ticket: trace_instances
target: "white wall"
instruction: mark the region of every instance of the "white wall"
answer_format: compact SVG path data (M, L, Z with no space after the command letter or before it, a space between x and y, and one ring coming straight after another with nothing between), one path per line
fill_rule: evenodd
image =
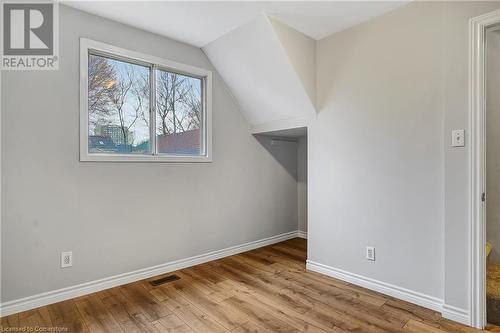
M307 202L308 198L307 193L308 188L307 183L307 157L308 159L307 150L307 136L302 136L298 138L297 149L297 179L298 209L298 230L305 232L307 232L307 225L308 209Z
M440 52L441 36L435 30L440 23L440 4L416 3L401 8L374 20L324 39L318 43L318 117L309 130L309 193L310 199L309 240L309 260L413 290L439 298L443 298L443 223L444 219L443 196L443 167L442 106L443 94L441 82L442 57ZM377 262L370 262L365 259L365 246L376 246Z
M1 80L2 108L2 228L1 251L2 269L1 302L7 301L163 263L291 231L297 229L297 184L293 170L297 159L295 146L280 146L279 161L250 134L249 127L220 77L200 49L78 11L60 5L60 69L56 71L3 71ZM214 71L213 92L213 163L200 164L174 163L79 163L79 37L85 37ZM68 269L59 269L59 252L73 250L74 266Z
M309 129L309 260L411 290L438 299L443 299L446 304L467 310L469 293L468 240L468 147L451 149L449 139L452 128L467 128L467 91L468 19L500 7L498 2L413 2L387 14L319 41L317 45L317 96L318 116ZM376 246L376 262L365 261L365 246Z
M316 40L309 37L281 22L271 17L268 18L271 24L293 67L297 76L299 77L303 87L307 94L313 106L315 106L316 94Z
M490 259L495 262L500 262L500 30L487 32L487 58L486 71L487 75L486 82L486 91L487 143L487 239L493 244L493 248Z
M299 76L294 66L298 65L299 73L306 73L304 65L314 64L309 57L302 58L292 54L293 64L287 52L287 46L314 47L314 43L310 43L299 36L290 37L295 33L289 30L282 34L286 37L284 45L280 40L280 34L276 33L274 27L264 14L254 20L234 30L203 47L205 53L221 75L240 105L241 109L249 123L253 125L260 125L288 119L315 116L315 107L304 87L302 77L306 77L306 84L309 76ZM315 52L309 49L308 54ZM315 68L311 68L308 74Z
M469 232L469 196L470 192L469 183L469 147L461 148L451 148L451 129L465 129L468 133L469 125L468 95L469 37L469 19L500 8L500 1L493 2L443 2L443 20L444 29L441 33L443 37L442 51L444 55L444 76L443 83L445 91L445 98L443 102L444 113L445 174L445 303L469 311L470 270L468 261L471 236Z

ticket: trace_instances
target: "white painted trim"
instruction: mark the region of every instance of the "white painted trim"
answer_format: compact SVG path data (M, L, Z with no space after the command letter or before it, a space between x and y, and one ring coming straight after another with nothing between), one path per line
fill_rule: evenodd
M296 118L292 118L273 121L261 124L253 125L251 130L253 134L257 134L269 132L299 128L304 127L308 127L312 121L314 117L298 117Z
M212 162L212 72L208 70L141 53L125 49L85 38L80 38L80 161L85 162ZM88 58L89 51L100 52L131 61L136 62L145 66L156 66L191 76L197 77L203 80L204 89L204 112L203 116L204 124L203 128L205 151L205 155L194 156L190 155L134 154L93 154L88 152Z
M442 311L441 311L443 318L445 318L465 325L470 326L470 312L467 310L455 307L446 304L442 304Z
M486 281L485 244L486 240L485 215L485 205L481 199L482 193L486 191L485 183L486 179L485 162L485 77L485 50L486 30L496 24L500 24L500 9L471 19L469 23L469 108L470 148L469 153L470 185L469 201L470 199L469 216L470 247L469 252L470 292L469 296L470 312L469 325L481 329L486 326L486 293L485 289Z
M372 290L424 307L438 312L442 311L443 300L432 296L427 295L401 287L363 276L332 267L319 263L313 261L307 260L306 268L310 270L344 281Z
M307 232L303 231L300 231L299 229L298 233L298 237L300 238L307 239Z
M2 239L2 231L3 227L2 220L2 194L1 196L2 190L2 138L2 129L1 131L2 125L2 93L1 95L2 89L1 85L2 79L2 72L4 72L0 70L0 239ZM2 266L0 263L0 287L2 284ZM0 247L0 258L2 257L2 253L1 246ZM0 13L0 15L2 14L4 13Z
M244 252L290 239L298 237L298 231L293 231L262 239L195 256L166 263L155 266L113 276L85 283L69 287L51 291L3 303L0 304L0 316L5 316L73 298L129 283L178 270Z

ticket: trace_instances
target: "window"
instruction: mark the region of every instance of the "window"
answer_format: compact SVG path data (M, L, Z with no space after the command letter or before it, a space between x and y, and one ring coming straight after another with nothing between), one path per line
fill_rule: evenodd
M133 161L182 162L211 162L211 72L209 71L130 51L86 39L81 39L81 79L80 160L85 161Z

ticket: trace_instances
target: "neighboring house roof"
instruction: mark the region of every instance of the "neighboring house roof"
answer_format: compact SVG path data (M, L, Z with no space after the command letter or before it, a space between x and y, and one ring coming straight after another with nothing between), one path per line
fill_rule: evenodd
M198 129L188 131L170 134L162 135L157 136L158 153L185 154L200 154L200 142L201 144L200 130Z

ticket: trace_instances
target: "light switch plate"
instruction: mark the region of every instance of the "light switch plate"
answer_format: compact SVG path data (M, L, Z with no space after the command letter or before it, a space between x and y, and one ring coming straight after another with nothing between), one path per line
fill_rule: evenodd
M461 129L457 129L459 130L452 130L452 147L464 147L465 145L465 130Z

